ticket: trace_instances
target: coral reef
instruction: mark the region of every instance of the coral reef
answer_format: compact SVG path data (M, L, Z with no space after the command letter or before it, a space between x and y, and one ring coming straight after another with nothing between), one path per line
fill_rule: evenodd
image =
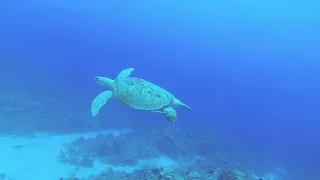
M139 159L145 159L156 158L162 155L164 155L178 162L186 161L190 163L198 165L202 169L209 169L217 165L211 160L214 152L204 153L202 149L215 149L213 144L199 139L195 136L188 132L183 132L176 129L167 129L156 127L148 131L136 132L130 132L119 136L105 135L101 134L93 138L80 138L71 143L65 145L63 149L62 149L58 158L62 162L72 164L78 167L89 167L93 166L94 160L98 158L100 162L117 166L133 166L137 164ZM224 161L222 157L215 157L215 162L219 162L224 166ZM200 156L202 153L206 158ZM222 160L216 160L219 158Z
M239 170L235 169L235 170L222 171L222 172L219 176L217 180L248 180L248 178L245 173Z
M139 159L155 158L159 156L159 151L151 144L147 142L142 141L138 141L135 136L130 136L130 132L129 134L125 134L115 137L111 135L104 135L100 134L94 138L90 138L86 139L84 137L80 138L69 144L66 144L64 148L61 151L58 157L59 161L72 164L78 167L92 167L95 159L99 159L100 162L117 166L133 166L137 164Z
M190 171L186 172L181 172L174 169L158 168L150 168L138 169L134 171L129 173L122 171L115 171L110 168L103 172L97 175L92 175L84 180L248 180L247 178L238 176L236 170L225 170L217 169L215 173L209 172ZM80 180L80 178L74 177L70 177L63 179L60 180Z
M6 174L4 173L0 173L0 180L2 180L6 179Z
M140 180L205 180L247 180L246 174L238 169L238 165L230 163L226 163L225 157L215 153L220 148L213 144L208 140L203 140L196 135L186 131L183 132L178 129L157 127L145 131L132 131L128 133L117 136L100 134L93 138L87 138L83 137L65 145L58 157L59 161L63 163L68 163L78 167L91 168L94 164L95 160L99 160L100 163L111 165L110 169L106 170L100 174L96 175L91 175L88 180L126 179ZM178 164L172 165L161 165L137 166L140 160L158 158L165 155ZM113 167L126 167L124 166L134 167L133 171L119 171L119 168L114 169ZM75 177L69 177L68 179L78 179Z

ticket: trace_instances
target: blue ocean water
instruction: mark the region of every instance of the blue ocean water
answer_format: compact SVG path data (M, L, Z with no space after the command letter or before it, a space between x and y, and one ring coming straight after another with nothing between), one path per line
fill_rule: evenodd
M125 179L123 175L113 176L119 167L133 167L142 163L137 170L128 172L132 179L147 179L145 175L151 173L154 179L217 179L225 174L236 175L238 179L319 180L320 143L319 138L320 72L320 26L319 1L286 0L202 1L100 1L29 0L0 2L0 115L1 153L0 170L0 179L34 179L49 180L73 178L94 179L93 174L101 179ZM176 123L172 124L159 114L128 108L114 99L109 100L96 117L90 115L91 102L98 94L107 89L94 81L94 76L103 76L115 79L122 69L135 68L131 76L145 79L167 90L194 110L190 112L180 107L175 107L178 117ZM148 170L157 164L162 168L174 165L174 170ZM138 160L159 159L166 157L165 163L154 162L143 163ZM49 159L63 167L56 171L52 169L58 165L50 165ZM58 151L46 154L45 146ZM42 161L35 158L42 147ZM102 165L110 165L112 170L104 172L107 168ZM108 132L113 132L114 137L109 137ZM47 171L54 172L50 178Z

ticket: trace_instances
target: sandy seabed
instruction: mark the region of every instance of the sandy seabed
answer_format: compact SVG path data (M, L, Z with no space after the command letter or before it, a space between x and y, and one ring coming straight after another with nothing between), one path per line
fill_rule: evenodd
M95 160L93 168L77 168L69 164L63 164L58 161L57 157L59 154L65 143L69 143L80 137L94 137L98 134L106 134L111 133L115 135L115 136L122 132L116 130L114 131L99 132L78 134L58 135L51 135L43 133L38 133L28 137L20 136L4 136L0 137L0 142L1 146L0 151L0 172L1 176L5 176L4 180L24 180L28 179L37 180L59 180L60 177L67 177L71 175L75 175L79 178L86 178L94 174L98 174L110 167L114 169L123 170L129 172L136 168L149 164L156 165L154 164L159 164L159 166L173 164L174 162L165 157L157 159L141 160L136 167L116 167L107 164L103 164Z

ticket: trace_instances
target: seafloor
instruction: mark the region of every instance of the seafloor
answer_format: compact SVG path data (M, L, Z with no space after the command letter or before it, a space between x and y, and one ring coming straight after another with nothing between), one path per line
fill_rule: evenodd
M2 93L1 97L0 128L1 135L0 140L0 180L123 180L171 180L285 180L290 179L291 174L264 154L250 148L246 148L231 138L224 135L219 131L211 127L185 127L181 128L177 125L154 125L148 129L128 128L115 129L111 128L102 128L98 130L94 128L83 128L87 121L82 119L91 117L83 114L85 107L75 107L67 103L72 101L51 98L47 99L39 97L28 98L22 95L18 97Z

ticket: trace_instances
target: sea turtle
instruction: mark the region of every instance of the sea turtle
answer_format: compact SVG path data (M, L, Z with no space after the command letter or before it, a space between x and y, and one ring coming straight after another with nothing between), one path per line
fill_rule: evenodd
M147 110L158 113L164 114L164 115L168 121L173 123L176 121L177 117L176 111L170 106L174 105L177 106L181 106L191 110L191 108L183 103L172 95L172 94L160 87L152 83L142 79L131 77L130 78L130 74L134 71L134 68L128 68L120 72L115 80L104 77L99 76L94 78L95 81L100 84L109 87L111 91L107 90L101 93L92 101L91 110L92 116L96 116L103 105L107 102L109 98L113 97L127 106L136 109L143 110Z

